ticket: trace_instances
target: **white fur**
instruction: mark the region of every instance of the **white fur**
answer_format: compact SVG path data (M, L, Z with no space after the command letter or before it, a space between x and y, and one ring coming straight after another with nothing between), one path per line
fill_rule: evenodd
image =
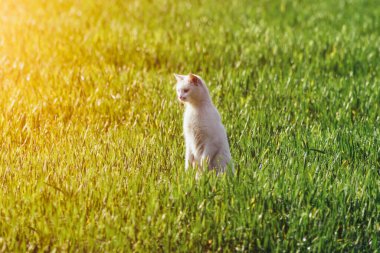
M224 172L229 164L233 170L231 156L226 132L224 127L221 122L220 115L212 102L207 88L202 78L196 75L190 74L186 76L174 74L177 80L177 86L176 86L178 98L185 106L183 128L186 146L185 165L186 170L190 165L196 167L202 170L208 169L210 170L215 169L217 173Z

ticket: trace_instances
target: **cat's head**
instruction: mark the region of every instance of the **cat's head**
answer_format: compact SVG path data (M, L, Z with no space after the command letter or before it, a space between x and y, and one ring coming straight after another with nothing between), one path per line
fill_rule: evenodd
M208 98L208 92L206 87L201 77L198 76L190 73L189 75L182 75L174 74L175 77L177 81L177 83L176 87L177 97L180 102L185 103L195 104L202 101L207 98Z

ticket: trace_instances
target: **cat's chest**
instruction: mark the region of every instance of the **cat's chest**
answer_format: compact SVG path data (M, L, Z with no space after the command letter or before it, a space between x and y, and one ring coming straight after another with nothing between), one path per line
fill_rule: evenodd
M207 118L204 114L201 114L198 112L189 111L191 112L186 112L184 116L184 129L185 135L190 136L203 136L208 133L207 132L209 124L208 121L211 120Z

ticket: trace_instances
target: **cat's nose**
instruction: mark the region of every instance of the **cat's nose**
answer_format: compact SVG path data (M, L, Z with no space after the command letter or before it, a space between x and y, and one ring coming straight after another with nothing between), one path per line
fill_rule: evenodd
M180 101L181 100L184 100L186 98L183 96L179 96Z

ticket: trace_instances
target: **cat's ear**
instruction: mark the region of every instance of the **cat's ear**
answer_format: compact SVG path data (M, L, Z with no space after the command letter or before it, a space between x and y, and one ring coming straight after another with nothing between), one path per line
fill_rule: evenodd
M179 82L183 80L184 80L185 76L183 75L175 74L174 72L175 79L176 77L177 82Z
M197 86L201 83L199 78L193 74L191 72L189 75L189 79L190 83L196 86Z

